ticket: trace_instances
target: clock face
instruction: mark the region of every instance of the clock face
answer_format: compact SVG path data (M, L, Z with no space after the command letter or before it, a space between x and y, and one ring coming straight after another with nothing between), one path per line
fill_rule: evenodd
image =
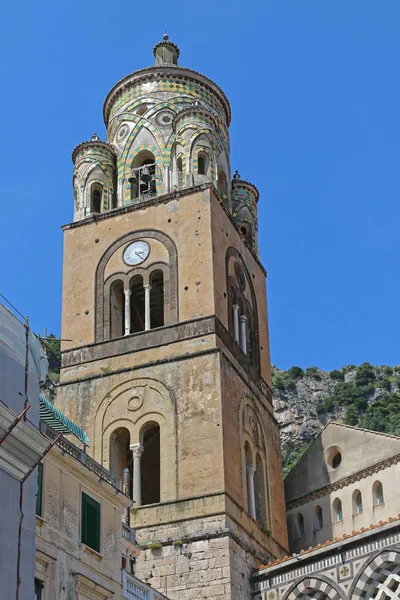
M123 254L123 259L126 264L131 265L137 265L141 263L146 260L150 252L150 248L148 244L144 241L136 241L129 245L125 250Z

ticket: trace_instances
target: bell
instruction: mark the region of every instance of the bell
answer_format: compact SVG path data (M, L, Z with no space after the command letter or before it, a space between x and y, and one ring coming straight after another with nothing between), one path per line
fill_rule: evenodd
M138 180L137 177L136 173L132 171L132 172L129 178L128 177L128 182L132 184L133 183L137 183Z
M144 166L141 173L141 180L145 182L149 182L151 180L151 176L149 168L146 166Z

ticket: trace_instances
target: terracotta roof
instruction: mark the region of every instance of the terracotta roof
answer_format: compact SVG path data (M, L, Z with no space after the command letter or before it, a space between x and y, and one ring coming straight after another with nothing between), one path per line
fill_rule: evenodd
M383 526L400 520L400 514L398 514L397 517L390 517L385 521L381 521L377 524L372 524L368 527L363 527L357 531L353 530L350 534L345 534L340 537L336 537L332 540L328 540L325 542L314 547L310 547L306 550L301 550L297 555L303 556L311 552L328 546L338 542L344 540L355 537L368 531L371 531L378 528ZM265 565L261 565L258 570L262 570L276 565L281 564L293 559L293 556L285 556L269 563Z

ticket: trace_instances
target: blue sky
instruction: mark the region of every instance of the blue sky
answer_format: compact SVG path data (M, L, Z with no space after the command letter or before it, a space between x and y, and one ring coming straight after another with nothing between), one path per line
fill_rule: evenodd
M33 2L3 3L0 13L1 134L2 196L0 219L0 291L30 318L33 330L60 332L62 249L61 225L72 220L71 151L80 142L88 139L95 130L103 138L102 103L109 89L124 75L153 63L152 48L167 28L171 39L181 47L180 64L206 74L221 86L231 102L233 116L231 130L231 166L260 189L259 222L262 260L267 269L272 362L282 368L316 365L327 370L351 363L398 364L400 219L399 188L400 126L399 120L400 6L399 0L254 0L250 3L216 0L211 4L154 1L147 4L118 0L50 1Z

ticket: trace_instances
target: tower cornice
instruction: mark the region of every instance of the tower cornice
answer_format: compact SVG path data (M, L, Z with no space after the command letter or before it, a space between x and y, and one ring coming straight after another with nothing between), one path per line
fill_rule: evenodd
M99 147L99 146L109 151L115 158L117 155L116 150L112 145L107 142L102 141L98 140L92 140L83 142L76 146L72 152L72 160L75 165L76 157L79 151L83 149L87 149Z
M155 65L157 66L148 67L134 72L128 75L115 84L108 94L104 102L103 109L103 116L106 127L108 126L109 115L113 104L126 90L140 83L157 79L166 76L181 80L183 79L195 81L213 93L222 104L226 117L228 126L230 125L231 117L231 109L230 104L225 94L220 87L204 75L193 70L175 65Z

